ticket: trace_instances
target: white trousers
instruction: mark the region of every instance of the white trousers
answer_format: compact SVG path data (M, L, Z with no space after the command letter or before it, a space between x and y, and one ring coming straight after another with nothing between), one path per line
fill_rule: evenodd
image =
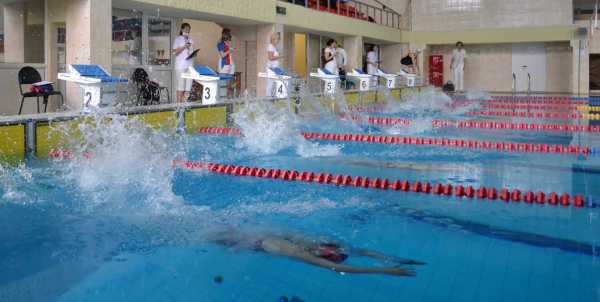
M455 89L458 91L464 91L464 66L458 66L454 68L453 67L454 81Z

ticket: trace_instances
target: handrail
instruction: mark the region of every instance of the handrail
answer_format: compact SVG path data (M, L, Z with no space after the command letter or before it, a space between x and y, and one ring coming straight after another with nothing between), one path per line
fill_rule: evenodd
M344 1L340 0L278 0L283 2L294 3L298 5L302 5L308 8L324 11L344 16L355 18L385 26L402 29L401 19L402 15L382 4L385 8L381 8L355 0L348 0Z

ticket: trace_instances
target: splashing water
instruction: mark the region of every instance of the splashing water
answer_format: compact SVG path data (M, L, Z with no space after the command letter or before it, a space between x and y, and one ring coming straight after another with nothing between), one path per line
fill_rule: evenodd
M275 154L285 149L294 147L297 154L303 157L326 156L334 156L340 153L340 146L332 145L322 146L316 143L309 142L300 135L299 127L301 122L295 115L288 110L287 106L278 106L277 103L265 102L248 103L239 111L233 114L234 123L241 129L242 136L238 142L238 147L245 147L251 152L259 154Z
M469 100L487 100L491 98L490 94L486 92L482 91L467 91L465 95L466 99Z
M33 177L31 171L23 164L19 164L18 166L14 167L3 166L0 161L0 193L2 193L2 200L23 204L35 202L36 199L30 198L28 194L20 188L23 186L30 186L33 182Z
M165 130L154 130L138 119L117 115L104 116L98 115L79 124L77 129L65 127L53 127L51 131L57 131L72 139L67 144L74 156L72 160L57 163L65 172L64 181L75 185L74 190L85 202L84 207L89 209L106 208L110 210L127 209L149 209L159 211L175 209L182 201L171 192L173 170L171 166L171 159L176 158L178 151L172 146L177 146L173 139L174 135Z

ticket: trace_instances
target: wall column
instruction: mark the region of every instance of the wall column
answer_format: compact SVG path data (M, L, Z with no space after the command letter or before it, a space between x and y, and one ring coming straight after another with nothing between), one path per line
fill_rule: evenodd
M395 74L393 73L398 73L401 69L401 58L408 54L408 44L389 44L387 45L381 45L381 51L382 61L381 66L385 72Z
M570 44L573 52L572 59L573 60L572 67L573 68L572 73L572 90L573 94L579 93L583 95L589 95L589 52L587 40L571 40Z
M5 38L4 47L5 47L4 60L7 63L24 63L25 59L25 49L26 15L25 3L21 2L20 3L6 4L4 6L4 40Z
M350 37L344 37L343 42L344 48L346 52L348 61L346 70L349 71L355 68L362 69L363 65L363 40L361 36L352 36Z
M107 72L111 72L112 16L112 0L67 0L66 9L66 50L67 54L66 61L67 64L97 64L103 67ZM66 103L73 109L77 109L81 108L81 92L76 85L67 84L67 98Z

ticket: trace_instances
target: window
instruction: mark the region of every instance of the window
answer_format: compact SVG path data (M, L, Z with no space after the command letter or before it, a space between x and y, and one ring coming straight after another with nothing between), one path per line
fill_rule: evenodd
M113 65L140 65L142 57L142 13L118 9L114 9L113 12L112 37L112 59Z
M0 4L0 62L13 63L44 63L44 35L45 5L44 0L29 0L25 1L3 1L4 4ZM9 43L4 41L11 41Z
M457 11L476 11L480 9L481 3L480 5L480 0L446 0L446 10Z
M170 63L171 51L170 53L171 45L171 35L172 23L170 20L157 18L148 18L148 46L149 52L148 61L148 65L169 65Z

